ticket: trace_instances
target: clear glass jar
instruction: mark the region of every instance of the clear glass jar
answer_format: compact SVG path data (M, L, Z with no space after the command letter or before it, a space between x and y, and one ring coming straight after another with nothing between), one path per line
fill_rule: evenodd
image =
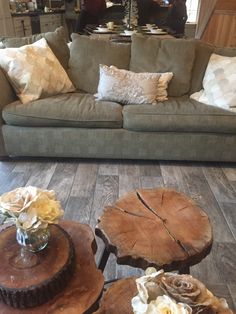
M19 228L17 228L16 233L16 238L18 243L29 251L34 252L38 252L42 250L47 246L50 236L50 232L49 228L39 229L27 231L23 229Z

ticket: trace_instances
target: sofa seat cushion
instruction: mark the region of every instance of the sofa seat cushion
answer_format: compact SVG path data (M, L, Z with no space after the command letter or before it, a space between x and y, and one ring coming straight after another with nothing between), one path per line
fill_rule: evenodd
M236 133L236 114L232 112L213 106L209 106L198 102L187 97L179 97L177 98L171 98L167 101L153 105L129 105L124 107L123 112L123 127L128 130L153 132L157 131L162 132L203 132L226 133Z
M6 106L3 110L3 118L8 125L23 126L62 127L104 128L118 128L122 127L122 106L114 102L98 101L95 100L94 96L82 93L69 93L51 97L49 98L37 100L23 105L18 100Z

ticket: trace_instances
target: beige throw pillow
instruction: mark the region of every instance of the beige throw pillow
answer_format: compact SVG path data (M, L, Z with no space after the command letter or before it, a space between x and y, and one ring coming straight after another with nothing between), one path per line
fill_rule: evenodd
M207 67L203 81L203 89L189 96L193 99L206 104L215 106L223 108L223 109L235 111L236 109L236 57L230 57L212 54Z
M160 78L158 82L157 95L156 101L164 101L168 99L167 88L169 83L173 77L173 73L171 72L168 72L164 73L158 73L160 74Z
M100 100L106 100L118 102L124 104L152 104L156 102L158 87L158 81L160 77L160 74L152 73L135 73L130 71L124 70L119 69L114 66L109 67L105 65L100 65L100 78L98 86L98 92L95 96Z
M43 38L38 41L30 45L23 46L19 48L6 48L0 50L0 66L6 73L9 79L22 103L26 103L35 100L62 93L73 92L75 89L66 72L47 44L46 40Z

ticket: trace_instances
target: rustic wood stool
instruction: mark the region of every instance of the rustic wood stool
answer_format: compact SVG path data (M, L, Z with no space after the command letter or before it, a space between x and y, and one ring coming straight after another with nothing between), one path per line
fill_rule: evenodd
M89 226L72 221L63 221L59 224L71 237L74 245L75 253L75 270L73 276L69 281L64 290L46 303L36 307L24 309L17 309L0 302L0 314L27 314L58 313L75 314L90 313L95 310L96 304L102 292L104 285L104 277L100 270L98 270L95 262L94 255L96 251L96 244L93 232ZM50 259L52 264L41 268L44 273L48 272L50 274L57 263L59 263L58 256L63 254L54 251L54 257ZM45 250L45 253L42 253L40 257L41 259L39 265L34 266L40 268L40 264L43 264L43 259L44 255L51 254L49 251L58 249L54 244L55 239L51 238L48 246ZM30 269L27 269L22 272L22 284L27 283L33 275ZM7 254L10 256L14 254L14 250L8 250ZM59 235L60 238L55 241L63 241L62 237ZM63 250L63 244L58 248ZM2 270L3 271L8 271L9 267ZM1 231L4 232L4 226ZM18 272L18 276L20 276L20 272ZM32 272L35 273L36 269ZM11 273L9 275L10 278Z
M104 293L103 297L100 302L98 310L93 314L133 314L131 302L132 298L138 294L138 291L136 286L135 277L129 277L131 278L122 279L116 282L110 286L108 290ZM230 309L226 309L228 310L217 311L217 314L234 314L235 312ZM214 311L209 310L203 312L207 313L213 313ZM227 286L226 284L222 286L227 290Z
M96 228L96 234L103 239L106 246L99 268L103 271L110 253L115 253L118 264L124 264L145 269L150 266L167 271L177 270L181 273L189 273L189 267L198 263L210 252L213 240L212 233L212 229L207 214L193 202L193 200L186 196L173 190L162 188L161 189L143 190L138 190L130 193L121 198L112 206L106 207L102 215Z
M99 309L93 314L133 314L131 303L132 298L138 293L136 286L135 278L131 276L131 278L122 279L113 284L105 293L102 298L99 305Z

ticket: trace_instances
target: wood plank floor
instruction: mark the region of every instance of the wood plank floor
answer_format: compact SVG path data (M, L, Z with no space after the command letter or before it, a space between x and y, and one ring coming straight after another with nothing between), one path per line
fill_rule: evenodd
M98 218L102 213L104 206L112 204L119 197L132 190L139 188L170 187L185 193L191 197L209 214L214 230L214 244L210 255L197 265L191 268L191 274L201 280L218 295L225 297L232 308L236 309L236 164L165 162L119 161L88 160L48 161L40 160L38 161L14 161L0 162L0 194L20 186L34 185L41 188L54 189L65 210L65 218L87 223L94 229ZM117 277L123 277L142 274L142 270L116 264L115 256L111 255L105 271L105 275L107 280ZM97 260L99 260L103 247L102 241L97 239L98 245Z

